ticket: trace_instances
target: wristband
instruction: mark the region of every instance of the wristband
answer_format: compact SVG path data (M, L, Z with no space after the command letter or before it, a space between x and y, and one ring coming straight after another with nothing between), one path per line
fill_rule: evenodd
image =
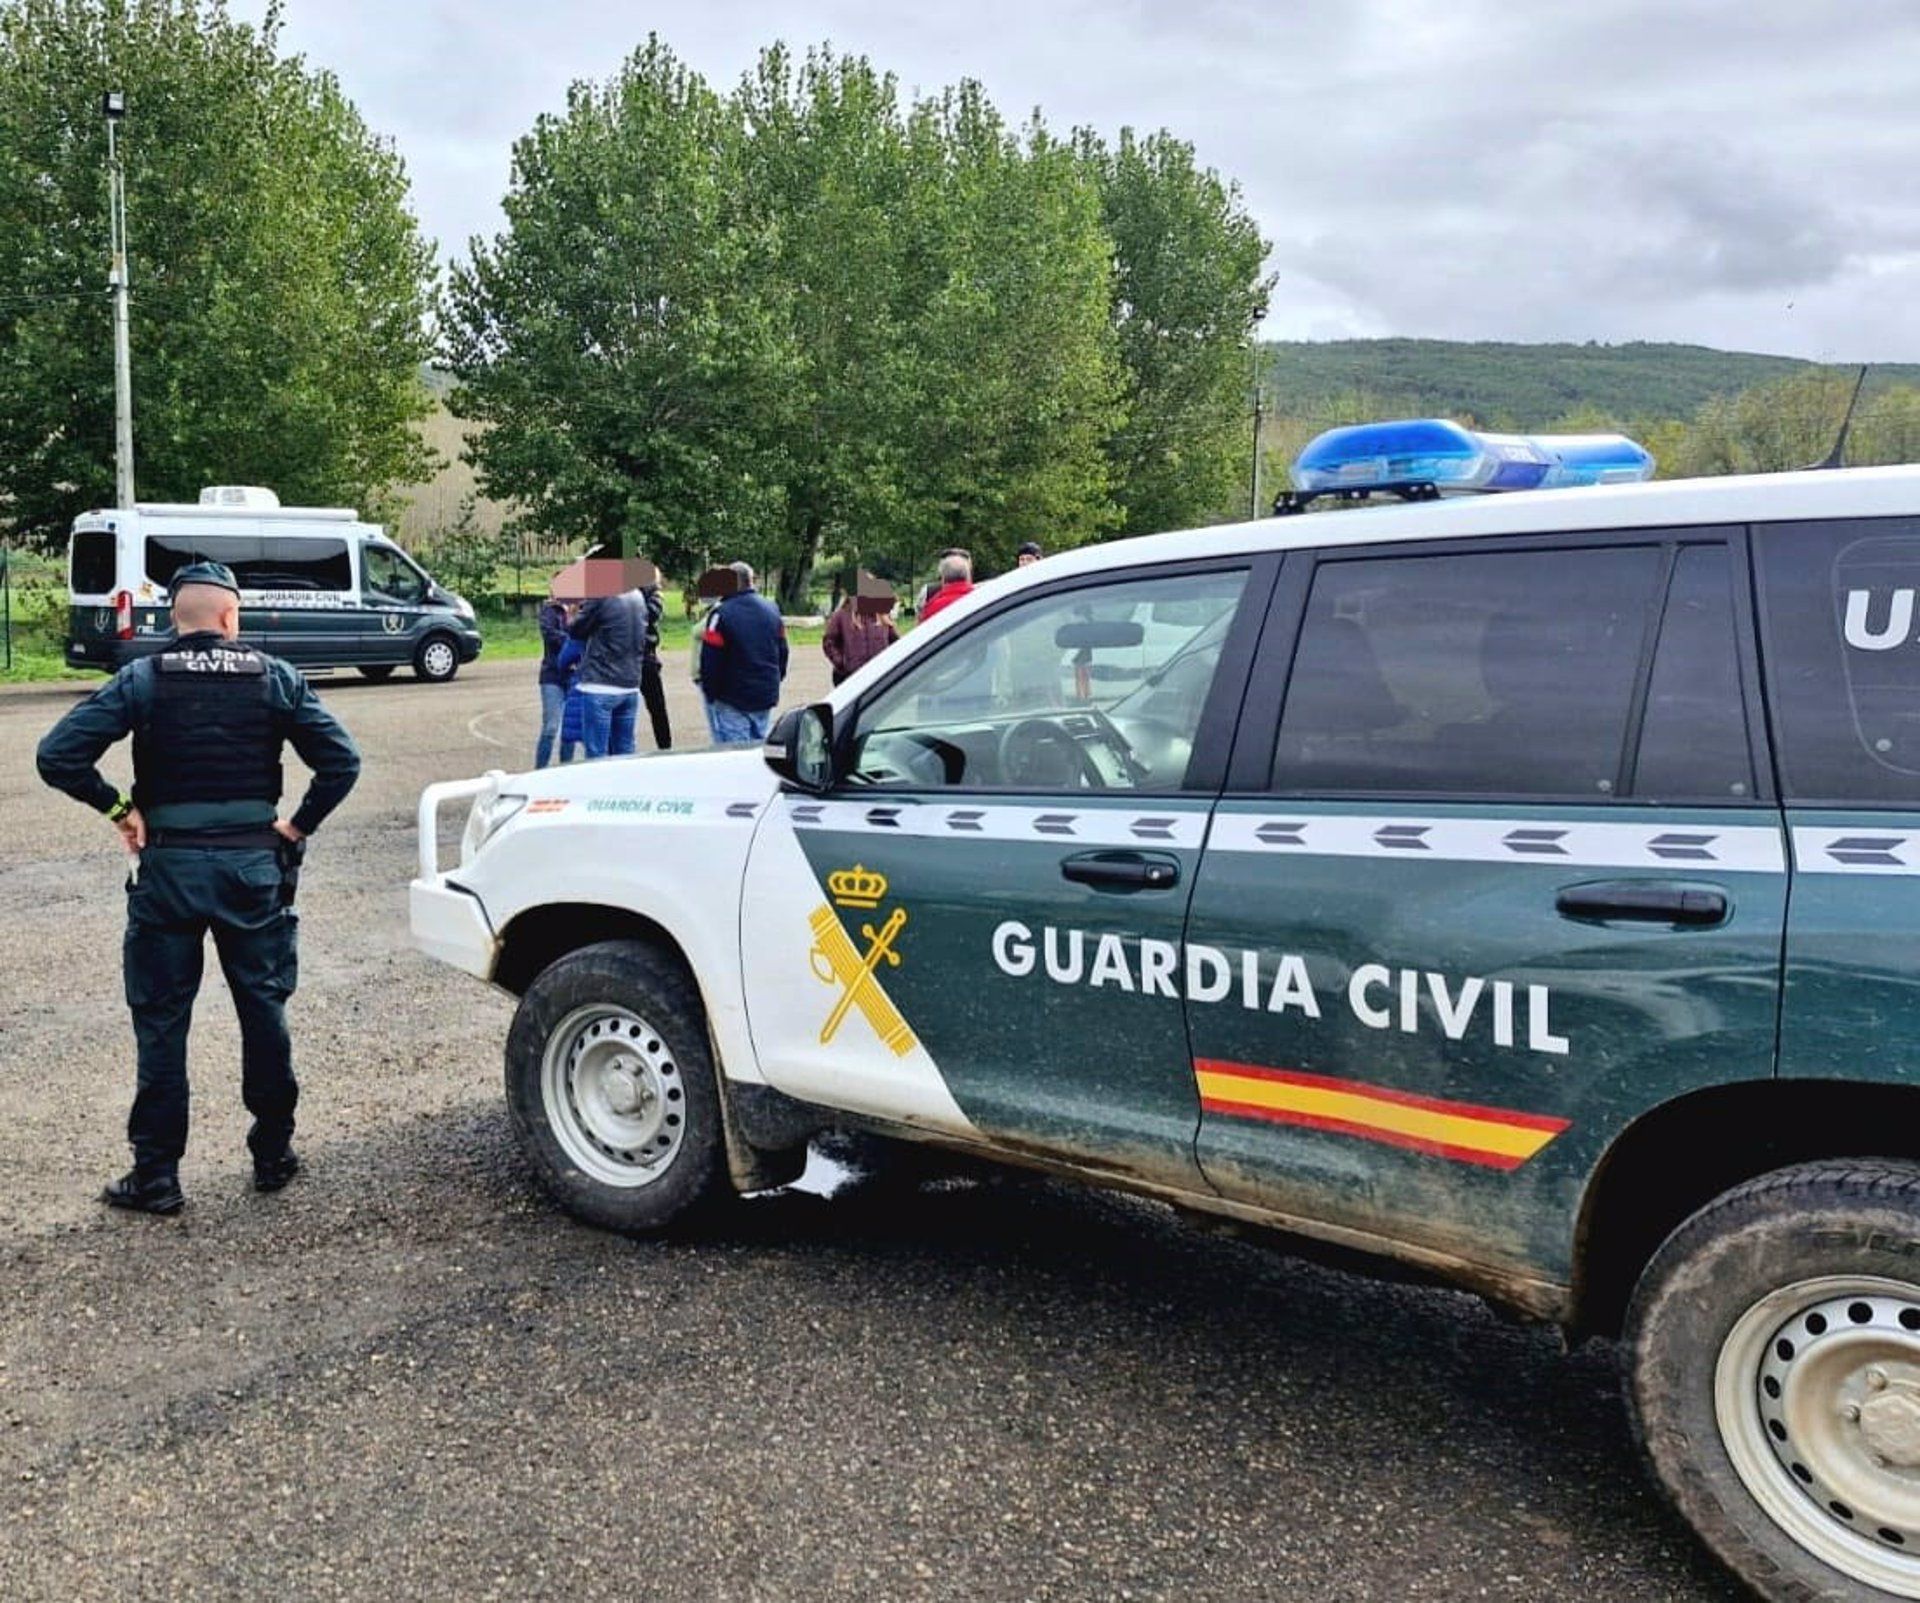
M105 813L108 820L117 824L128 816L133 809L133 801L123 793Z

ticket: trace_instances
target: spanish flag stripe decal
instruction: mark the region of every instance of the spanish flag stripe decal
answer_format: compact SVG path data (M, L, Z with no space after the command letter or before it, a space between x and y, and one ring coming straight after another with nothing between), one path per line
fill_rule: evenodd
M1328 1131L1501 1170L1511 1170L1526 1162L1569 1126L1565 1119L1449 1101L1327 1077L1210 1060L1195 1060L1195 1071L1203 1107L1207 1112Z

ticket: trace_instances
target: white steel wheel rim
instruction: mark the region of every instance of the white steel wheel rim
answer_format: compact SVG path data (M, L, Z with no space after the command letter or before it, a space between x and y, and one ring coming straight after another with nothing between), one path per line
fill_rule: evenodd
M429 642L423 652L423 660L429 674L435 677L441 677L451 672L454 660L453 648L444 641Z
M670 1168L685 1138L687 1104L683 1076L663 1036L637 1013L613 1004L593 1004L571 1011L549 1034L541 1060L540 1088L547 1125L566 1157L595 1181L630 1190L652 1183Z
M1736 1322L1722 1345L1713 1380L1716 1422L1736 1473L1764 1512L1804 1550L1850 1579L1902 1598L1920 1599L1920 1287L1878 1276L1835 1276L1798 1282L1763 1297Z

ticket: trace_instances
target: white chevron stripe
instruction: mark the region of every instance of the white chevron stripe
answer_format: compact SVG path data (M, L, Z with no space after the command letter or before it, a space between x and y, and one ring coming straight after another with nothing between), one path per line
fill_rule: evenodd
M1796 871L1807 874L1920 875L1920 831L1857 826L1843 829L1830 826L1796 826L1791 830Z
M784 795L777 805L794 829L902 835L962 842L967 839L1132 847L1140 849L1198 849L1205 839L1208 805L1188 800L1157 804L1147 801L1122 807L1089 807L1070 798L1046 807L963 800L929 801L880 795L869 801L813 801Z
M1287 855L1395 858L1410 861L1458 861L1662 869L1677 877L1729 872L1783 872L1785 865L1782 831L1776 826L1674 823L1615 823L1525 815L1492 818L1327 814L1306 808L1258 814L1221 812L1213 819L1210 850L1261 854L1278 859Z

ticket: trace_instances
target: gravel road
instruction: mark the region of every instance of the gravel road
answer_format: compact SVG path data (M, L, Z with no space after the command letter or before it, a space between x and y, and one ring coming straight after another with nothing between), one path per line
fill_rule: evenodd
M447 687L331 681L321 691L363 744L362 786L316 840L303 883L303 982L294 1010L305 1175L276 1198L248 1191L232 1015L213 963L194 1040L196 1106L186 1214L172 1222L108 1215L92 1198L121 1166L132 1047L117 979L122 871L108 827L37 783L31 749L77 690L0 691L0 1158L8 1184L0 1263L0 1596L15 1602L82 1597L837 1599L1732 1599L1735 1595L1656 1500L1629 1449L1610 1356L1501 1321L1465 1295L1373 1283L1177 1225L1161 1209L1047 1183L822 1186L751 1199L699 1235L639 1244L575 1227L537 1192L509 1137L498 1082L509 1002L410 952L404 928L416 794L430 780L525 764L535 725L531 663L480 663ZM677 730L704 733L680 661L668 665ZM803 647L789 700L825 686L817 650Z

